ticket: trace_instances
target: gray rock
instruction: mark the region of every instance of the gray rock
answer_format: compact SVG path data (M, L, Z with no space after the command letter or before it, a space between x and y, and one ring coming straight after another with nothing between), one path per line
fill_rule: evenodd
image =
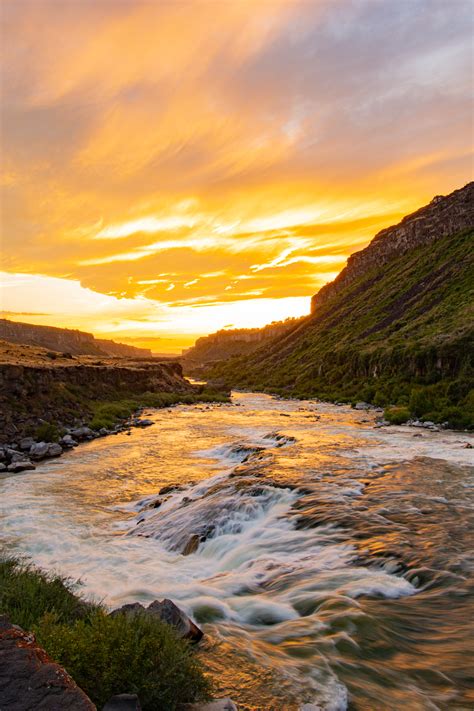
M35 440L31 437L25 437L20 441L19 445L21 450L24 451L29 451L32 445L35 444Z
M103 708L103 711L141 711L141 707L139 699L136 694L121 694L113 696L109 699Z
M94 431L88 427L84 426L71 430L71 436L75 439L79 441L86 439L94 438Z
M169 599L165 599L162 601L155 600L147 607L147 613L158 617L166 623L174 627L178 634L183 638L197 642L203 637L203 633L191 619L178 607Z
M73 439L73 438L70 434L66 434L60 439L60 443L63 447L67 448L71 448L77 446L77 441Z
M136 420L134 421L134 425L140 427L148 427L154 424L153 420L149 419L142 419L140 420Z
M17 461L13 462L7 467L7 471L15 473L18 473L22 471L31 470L35 470L35 465L31 461L27 460Z
M372 408L372 406L366 402L360 401L359 403L358 401L354 407L355 410L367 410Z
M0 463L0 472L2 472L6 470L7 470L7 465L5 463L1 462Z
M43 442L39 442L32 445L29 451L30 457L34 460L40 460L46 458L48 454L50 443Z
M48 457L56 457L60 456L63 452L63 450L59 443L50 443L48 449Z

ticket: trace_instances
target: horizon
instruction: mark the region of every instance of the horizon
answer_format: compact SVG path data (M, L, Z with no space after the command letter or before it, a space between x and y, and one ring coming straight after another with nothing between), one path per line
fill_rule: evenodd
M251 6L248 2L151 3L141 2L58 4L51 0L4 2L2 20L5 57L2 87L2 142L4 150L2 218L3 234L2 312L19 321L81 330L162 353L178 354L200 337L224 328L251 328L309 313L311 296L340 272L350 254L365 247L379 230L390 226L440 194L447 194L470 181L472 151L468 149L472 118L470 100L472 53L470 45L470 3L416 2L393 5L364 2L277 2Z

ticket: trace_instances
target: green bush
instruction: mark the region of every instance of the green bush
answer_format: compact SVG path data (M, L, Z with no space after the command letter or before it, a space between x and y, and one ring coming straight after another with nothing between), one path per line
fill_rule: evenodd
M36 431L35 436L38 441L51 442L55 442L59 440L60 434L58 427L56 425L49 423L43 423L38 427Z
M0 559L0 614L6 614L12 622L36 634L38 642L54 660L64 666L78 684L100 709L110 696L120 693L138 693L144 711L155 711L160 708L172 711L180 704L208 699L211 687L209 679L204 676L199 659L194 656L189 643L177 637L173 628L160 621L142 617L129 618L123 615L109 617L103 606L85 600L75 594L73 582L57 575L45 573L30 565L16 559Z
M391 407L384 410L384 418L392 424L399 425L405 422L410 419L410 412L407 408L403 407Z
M210 682L202 674L200 665L191 650L189 643L178 639L173 629L161 621L139 616L130 619L124 615L110 617L100 609L85 620L80 620L72 625L58 623L52 614L44 617L37 629L38 641L71 675L76 682L100 708L115 693L138 693L143 711L155 711L159 709L175 710L180 704L208 699L210 690Z

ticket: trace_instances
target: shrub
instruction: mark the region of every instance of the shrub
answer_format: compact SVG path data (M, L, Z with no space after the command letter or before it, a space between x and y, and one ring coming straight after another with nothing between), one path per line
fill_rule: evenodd
M82 599L73 592L75 586L71 581L54 574L45 573L17 559L0 559L0 614L7 614L11 621L36 634L38 642L54 660L64 666L78 684L100 709L111 695L125 692L138 694L144 711L154 711L159 708L173 711L181 704L208 699L211 687L209 679L203 675L199 659L194 656L188 643L178 638L173 628L158 620L142 617L129 618L123 615L109 617L102 606Z
M391 407L384 410L384 418L392 424L398 425L403 423L410 419L410 413L408 409L404 407Z
M175 631L163 622L142 616L131 618L121 615L111 617L99 609L88 620L80 620L72 625L59 624L51 614L43 618L37 630L38 640L50 655L66 668L76 682L100 708L115 693L138 693L143 711L154 711L159 708L173 711L183 703L202 700L209 698L210 683L203 675L199 664L191 651L189 643L177 638Z
M58 441L60 434L58 427L56 425L49 423L43 423L37 428L36 433L36 439L40 441L51 442Z

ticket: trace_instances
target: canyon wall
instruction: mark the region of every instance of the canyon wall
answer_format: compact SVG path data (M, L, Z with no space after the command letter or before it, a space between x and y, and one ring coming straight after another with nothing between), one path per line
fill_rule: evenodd
M446 196L437 196L426 206L407 216L398 224L380 231L366 248L351 255L345 267L334 281L324 286L312 299L311 309L314 314L319 307L348 286L355 280L374 269L378 269L395 258L418 247L430 244L442 238L450 236L472 227L474 223L474 181Z
M14 343L41 347L60 352L66 352L75 355L105 355L134 358L139 357L152 357L151 350L114 342L110 340L95 338L93 334L76 330L29 324L0 318L0 339Z

